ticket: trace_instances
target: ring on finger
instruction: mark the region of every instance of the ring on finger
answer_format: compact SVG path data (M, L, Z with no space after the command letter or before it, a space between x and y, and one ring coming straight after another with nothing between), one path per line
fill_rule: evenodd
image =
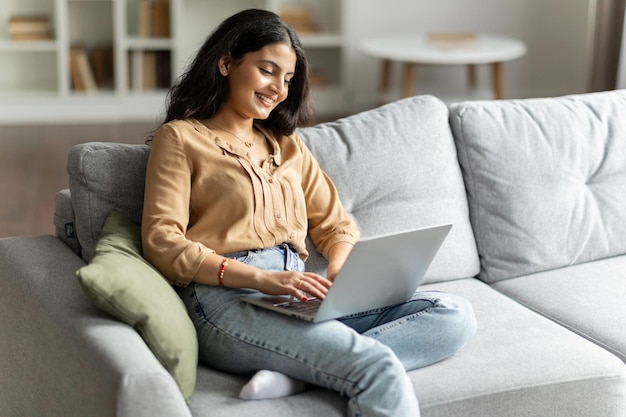
M297 287L299 291L300 289L301 291L301 287L304 281L305 280L301 279Z

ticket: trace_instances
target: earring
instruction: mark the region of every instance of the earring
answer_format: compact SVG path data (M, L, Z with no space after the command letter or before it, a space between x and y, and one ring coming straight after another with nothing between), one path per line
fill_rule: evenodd
M227 71L226 67L222 67L221 72L222 75L225 76L227 75Z

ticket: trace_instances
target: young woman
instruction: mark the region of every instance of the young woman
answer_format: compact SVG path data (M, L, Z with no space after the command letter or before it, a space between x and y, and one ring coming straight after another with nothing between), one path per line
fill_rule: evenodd
M207 39L187 71L171 90L165 121L154 136L147 170L142 230L144 255L174 284L180 286L180 294L197 329L201 362L220 370L243 374L257 374L242 390L242 398L255 399L290 394L302 388L297 380L335 390L349 397L349 416L419 416L418 403L406 371L434 363L453 354L471 338L476 327L471 306L463 298L438 292L419 292L404 304L317 324L306 323L241 302L240 295L258 291L268 294L288 294L301 298L306 294L323 299L360 233L343 208L333 185L294 130L310 120L308 63L295 32L273 12L249 9L226 19ZM328 261L327 277L304 271L307 233Z

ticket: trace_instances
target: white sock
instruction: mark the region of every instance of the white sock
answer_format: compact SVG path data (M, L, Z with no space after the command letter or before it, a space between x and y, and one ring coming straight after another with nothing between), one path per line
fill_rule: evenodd
M245 400L254 400L278 398L287 396L299 393L305 390L305 383L291 378L281 373L267 370L261 370L256 373L242 389L238 397Z

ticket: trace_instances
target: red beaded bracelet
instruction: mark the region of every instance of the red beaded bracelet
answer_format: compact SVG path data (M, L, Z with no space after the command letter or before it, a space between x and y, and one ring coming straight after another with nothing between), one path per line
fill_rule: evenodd
M222 262L221 263L218 275L219 286L223 286L223 281L224 275L226 268L228 265L228 258L223 258Z

